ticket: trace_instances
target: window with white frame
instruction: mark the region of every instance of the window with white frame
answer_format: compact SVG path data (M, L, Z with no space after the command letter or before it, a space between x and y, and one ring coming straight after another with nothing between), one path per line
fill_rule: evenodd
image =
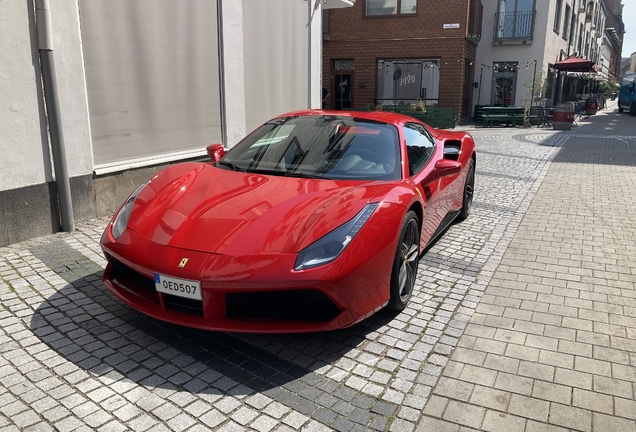
M365 16L383 16L406 15L414 15L417 11L417 0L366 0L365 5Z

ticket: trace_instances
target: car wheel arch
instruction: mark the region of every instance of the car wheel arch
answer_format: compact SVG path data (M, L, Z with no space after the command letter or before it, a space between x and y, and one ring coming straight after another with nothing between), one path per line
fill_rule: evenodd
M414 211L418 218L419 226L421 232L422 227L424 210L422 203L419 200L415 200L409 207L406 213L410 211Z

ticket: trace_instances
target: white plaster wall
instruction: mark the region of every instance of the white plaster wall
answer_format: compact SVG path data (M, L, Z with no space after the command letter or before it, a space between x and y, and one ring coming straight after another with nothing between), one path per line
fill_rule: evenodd
M605 33L602 38L601 54L602 62L599 66L600 71L607 76L609 75L609 67L611 59L611 41Z
M522 105L523 101L530 98L530 90L524 86L525 81L531 80L534 75L534 61L537 60L537 68L536 77L540 76L541 72L547 75L548 63L553 63L559 60L559 54L561 50L567 51L567 42L558 34L553 31L556 0L536 0L535 7L536 12L533 39L531 44L498 45L493 43L494 20L497 9L498 0L482 0L484 11L483 16L482 37L477 49L476 58L476 80L478 80L481 66L483 64L483 74L481 92L477 88L474 93L474 101L480 96L478 104L485 105L491 103L492 77L492 66L494 62L518 62L517 84L515 95L515 105ZM565 1L563 2L561 21L565 10Z
M81 36L78 4L77 0L50 1L55 62L60 106L69 176L73 177L93 173L93 159L84 63Z
M243 25L242 1L222 1L222 15L223 37L222 36L224 63L224 88L225 100L221 102L225 104L227 142L223 144L227 147L232 147L246 135L246 125L244 79Z
M550 62L553 64L561 60L560 55L561 51L568 52L568 42L562 38L564 16L566 3L572 4L572 0L563 0L559 28L559 34L554 31L555 22L554 24L556 1L554 0L550 0L550 5L549 9L547 8L547 13L544 17L544 28L543 32L545 36L544 41L545 48L543 56L543 62L544 70L547 70L547 66Z
M41 89L41 81L33 5L26 1L0 1L0 102L0 186L0 191L38 184L52 180L52 171ZM70 0L51 2L55 62L62 123L67 153L68 171L71 177L90 173L92 169L90 138L82 56L79 34L79 24L77 2Z
M322 20L322 4L320 0L309 0L311 11L310 34L310 40L309 97L308 108L319 109L322 107Z
M39 80L39 66L32 47L36 40L31 9L26 1L5 1L0 4L0 191L44 182L50 174L46 175L45 167L49 165L48 147L44 147L40 117L42 106L39 100L38 84Z
M239 1L222 1L223 36L224 76L226 128L227 141L225 147L232 147L247 134L245 81L244 26L256 27L264 24L244 22L243 9L243 0ZM320 0L310 0L306 3L307 11L307 21L303 20L303 25L309 25L310 39L300 42L310 50L308 62L309 76L304 77L302 83L296 83L303 86L307 95L307 102L304 108L320 108L322 99L321 85L322 63L322 17ZM298 106L290 106L286 110L298 109ZM285 74L285 68L281 67L281 74ZM285 26L283 22L275 25ZM274 25L269 21L266 25Z
M481 72L480 68L483 63L483 74L479 104L484 105L490 104L492 87L492 65L496 62L518 62L519 70L517 74L517 82L515 96L515 105L521 105L522 101L529 98L529 92L523 84L533 74L534 60L537 60L537 72L541 70L545 40L545 18L548 12L547 4L537 8L532 44L499 45L493 43L494 22L498 0L481 0L484 7L483 17L482 38L478 45L476 54L477 74ZM475 89L474 100L476 101L479 94L479 89ZM542 2L548 2L545 0L536 0ZM525 66L530 63L529 67Z

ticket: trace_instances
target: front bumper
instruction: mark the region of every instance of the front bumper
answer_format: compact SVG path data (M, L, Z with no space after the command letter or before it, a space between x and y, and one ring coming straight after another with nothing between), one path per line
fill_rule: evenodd
M389 234L361 237L357 243L349 246L337 260L325 266L302 271L293 271L296 254L287 254L232 257L193 251L155 244L127 229L117 241L111 238L109 226L101 239L108 263L103 278L104 285L122 301L145 314L164 321L201 329L237 332L270 333L312 332L348 327L377 311L387 304L389 297L390 277L395 248ZM154 272L174 277L201 281L202 300L192 300L158 292L154 289ZM189 258L185 269L177 266L184 258Z

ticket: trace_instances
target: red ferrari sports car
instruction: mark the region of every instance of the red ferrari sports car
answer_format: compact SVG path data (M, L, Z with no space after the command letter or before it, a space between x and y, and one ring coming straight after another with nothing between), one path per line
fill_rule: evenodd
M471 209L476 159L474 141L468 133L437 130L409 116L384 112L350 112L311 110L287 113L265 123L226 153L219 143L207 147L212 161L181 163L164 169L134 191L115 215L100 241L108 262L102 279L106 287L124 302L143 313L164 321L203 329L239 332L301 332L330 330L353 325L384 307L400 310L406 307L414 288L420 254L455 218L466 219Z

